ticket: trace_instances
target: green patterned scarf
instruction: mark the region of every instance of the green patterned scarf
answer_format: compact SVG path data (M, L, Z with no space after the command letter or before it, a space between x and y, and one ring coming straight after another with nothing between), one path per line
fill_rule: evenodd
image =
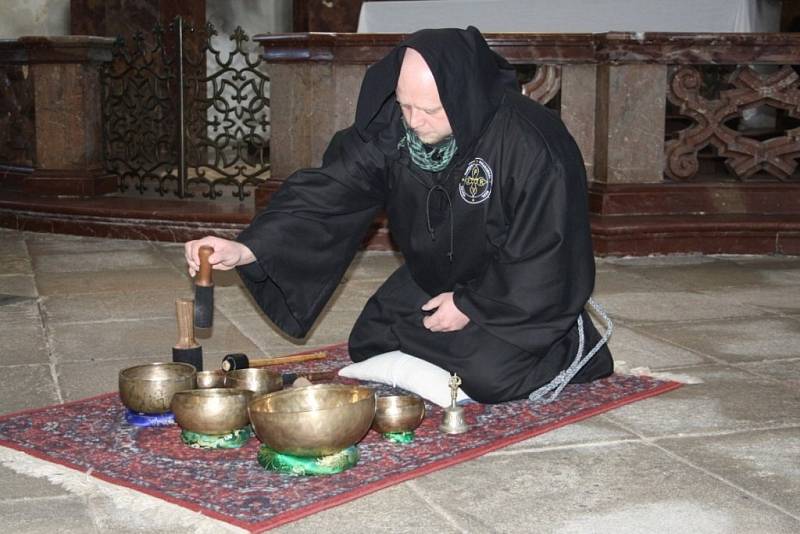
M419 167L424 170L432 172L439 172L446 168L452 159L456 151L457 147L455 139L452 135L435 145L431 146L425 145L417 135L403 122L405 130L405 134L398 144L398 148L407 147L412 161Z

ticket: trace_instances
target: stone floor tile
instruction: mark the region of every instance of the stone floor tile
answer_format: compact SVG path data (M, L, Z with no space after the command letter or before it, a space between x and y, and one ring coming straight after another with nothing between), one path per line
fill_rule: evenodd
M18 256L0 255L0 272L4 275L32 275L33 271L30 259L23 256Z
M600 302L608 311L611 317L626 323L634 324L652 322L664 322L691 321L732 317L751 317L765 314L763 310L744 304L725 295L708 295L692 292L634 291L624 293L604 295Z
M28 258L29 256L28 251L23 234L18 232L4 232L0 234L0 258L10 258L14 257L21 258Z
M43 478L39 478L25 475L8 468L0 465L0 502L5 500L14 499L23 499L31 497L48 497L64 495L68 495L68 491L56 484L50 482Z
M41 325L38 301L34 298L22 297L11 297L0 306L0 323L8 332L21 327L30 326L32 322Z
M631 267L629 269L655 283L686 289L697 290L713 290L731 287L763 287L770 284L783 285L800 283L800 279L795 276L788 275L786 270L773 267L769 268L756 268L728 261L719 261L708 263L701 263L692 265Z
M550 431L540 435L504 448L488 454L493 455L504 455L509 453L518 454L522 450L569 446L613 441L630 440L638 440L638 437L611 422L600 415Z
M699 438L675 439L660 440L658 444L691 462L776 505L796 516L800 517L800 448L800 427Z
M337 312L354 311L360 313L368 300L375 293L382 283L380 280L368 280L352 279L341 284L333 294L325 309L326 312Z
M645 436L670 436L696 433L700 434L737 431L800 424L800 394L787 388L777 386L773 380L759 378L745 371L733 367L713 365L714 366L680 368L673 371L703 379L702 384L688 384L678 389L656 397L621 407L605 415L612 421L630 430Z
M46 406L59 402L49 365L41 364L33 364L29 365L0 366L0 413L6 413Z
M746 363L738 366L742 369L760 376L773 378L780 381L786 387L794 389L796 391L800 391L800 359L796 358L791 360L770 361Z
M152 361L166 361L172 359L172 349L178 338L176 322L173 318L123 321L114 321L99 323L55 324L50 326L50 343L53 354L59 362L117 360L129 358L148 358ZM196 339L205 352L237 352L252 353L258 350L257 346L224 317L220 316L215 318L213 330L196 330Z
M800 255L791 256L787 255L719 255L715 256L741 265L758 268L765 265L767 268L792 269L800 270Z
M775 287L753 288L742 288L730 289L724 293L724 297L735 301L743 305L764 310L768 312L784 314L800 314L800 284L794 287ZM709 293L713 296L719 296L719 292Z
M16 275L0 274L0 295L14 295L34 297L38 296L38 294L34 276L30 275Z
M89 534L97 532L88 511L87 504L83 498L72 496L68 497L54 497L43 499L24 499L9 501L0 501L0 531L9 533L22 534L42 534L61 533Z
M800 526L798 520L763 503L651 446L635 443L542 451L510 456L488 456L416 479L413 483L419 487L424 497L442 508L467 532L641 533L646 532L690 532L694 533L749 532L790 533Z
M612 265L623 267L649 267L672 266L687 266L703 264L713 264L717 263L721 260L715 256L696 254L676 254L672 255L631 256L595 258L598 264Z
M32 300L26 300L10 304L0 306L0 365L24 364L33 363L49 363L49 353L36 301Z
M241 332L252 340L264 354L272 355L309 350L311 348L346 341L358 314L357 312L337 312L333 311L322 316L312 329L307 337L300 339L292 338L282 333L267 319L261 316L235 316L230 319Z
M237 285L226 287L215 287L214 294L214 298L215 308L228 317L233 317L245 315L249 315L254 316L263 314L248 291L243 286Z
M654 370L698 364L711 362L708 358L647 335L641 332L641 327L629 328L622 326L616 326L609 341L609 346L615 361L625 362L630 368L644 366Z
M776 316L759 318L736 318L714 321L666 325L654 324L637 327L643 332L716 358L732 363L770 359L794 358L800 355L800 324L791 319Z
M606 295L624 293L635 291L646 292L656 290L668 292L681 290L680 289L665 283L656 283L634 272L625 271L611 265L609 270L600 270L596 272L593 297L602 305Z
M51 324L118 320L151 319L165 319L176 320L175 302L176 298L194 298L193 293L187 289L170 288L157 291L140 290L135 292L115 293L93 293L73 295L55 295L42 298L42 307L45 319Z
M121 251L137 251L146 252L154 250L151 242L138 240L111 239L55 234L41 234L29 233L24 235L31 256L48 255L55 255L103 253Z
M425 504L407 485L394 486L351 502L322 512L301 520L270 531L276 534L286 534L320 532L389 532L399 534L436 533L454 533L459 531Z
M344 278L346 280L352 279L369 280L384 280L405 262L401 253L395 252L366 251L357 253L353 261L345 273Z
M87 293L118 292L122 293L139 290L180 290L192 295L193 287L189 279L171 269L117 270L97 272L55 273L37 273L35 278L40 295L65 295Z
M122 250L120 251L88 252L67 254L50 254L33 256L33 267L37 273L73 273L115 271L125 271L149 269L172 269L164 259L157 253L151 250Z
M138 512L119 507L113 500L102 495L91 495L88 500L89 510L99 533L128 534L242 534L246 531L232 525L196 514L184 509L179 509L174 514L170 509L158 510L152 510L145 513ZM184 518L189 517L193 524L189 526Z

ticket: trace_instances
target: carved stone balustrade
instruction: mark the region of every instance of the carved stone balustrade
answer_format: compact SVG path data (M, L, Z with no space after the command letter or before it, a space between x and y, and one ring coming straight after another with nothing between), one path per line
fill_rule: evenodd
M531 80L523 80L523 92L558 111L580 147L588 170L594 244L598 254L641 254L679 252L800 253L800 175L796 166L800 151L800 86L795 65L800 57L800 36L792 34L703 34L609 33L605 34L487 34L488 44L523 72L534 71ZM286 177L299 168L318 165L331 134L352 122L360 83L367 66L382 58L404 36L391 34L290 34L256 36L263 48L271 80L272 180L258 193L257 202L262 205ZM766 120L767 126L748 127L751 118Z

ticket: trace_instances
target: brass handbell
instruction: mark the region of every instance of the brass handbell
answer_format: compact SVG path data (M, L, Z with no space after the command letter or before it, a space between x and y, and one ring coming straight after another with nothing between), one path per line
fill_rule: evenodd
M451 404L444 409L442 422L439 427L440 431L447 434L460 434L468 431L469 427L466 422L463 407L457 406L456 403L457 391L462 379L455 374L450 377L449 384L451 391Z

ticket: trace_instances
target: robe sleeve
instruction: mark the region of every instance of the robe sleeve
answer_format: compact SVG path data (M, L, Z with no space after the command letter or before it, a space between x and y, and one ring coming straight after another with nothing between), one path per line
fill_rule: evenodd
M336 134L326 151L321 168L301 170L290 176L266 207L236 239L254 253L256 262L238 268L242 280L260 307L278 327L293 337L305 336L337 286L343 274L353 258L370 224L385 203L385 158L376 147L360 138L352 128Z
M543 147L528 148L529 156L524 164L514 166L513 176L505 182L495 202L502 202L504 238L496 244L493 257L482 276L454 289L455 305L474 322L494 335L528 352L542 354L573 327L593 290L595 270L588 219L585 174L579 152L566 161Z

